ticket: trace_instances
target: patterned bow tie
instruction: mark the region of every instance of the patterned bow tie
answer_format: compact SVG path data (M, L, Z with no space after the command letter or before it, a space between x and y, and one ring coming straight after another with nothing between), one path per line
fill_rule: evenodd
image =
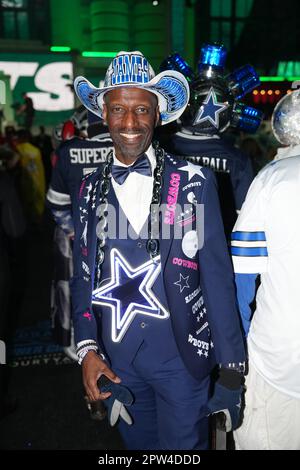
M141 174L145 176L150 176L152 175L150 162L146 154L144 154L137 159L133 165L126 167L121 166L117 165L112 165L112 176L116 182L120 185L124 183L126 179L131 172L136 172Z

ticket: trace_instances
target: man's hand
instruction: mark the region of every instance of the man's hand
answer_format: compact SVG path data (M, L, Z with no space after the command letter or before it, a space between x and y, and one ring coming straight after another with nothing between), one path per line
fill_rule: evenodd
M111 392L107 392L101 393L98 387L97 382L101 375L104 375L114 383L119 384L121 380L107 365L94 351L89 351L84 358L82 364L83 383L88 397L90 401L103 400L107 399L111 394Z

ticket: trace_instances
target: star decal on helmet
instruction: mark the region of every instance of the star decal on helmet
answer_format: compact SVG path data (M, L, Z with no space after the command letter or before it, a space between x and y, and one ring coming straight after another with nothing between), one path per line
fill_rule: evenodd
M226 109L230 105L227 103L218 103L216 94L213 87L211 87L205 99L196 116L193 124L196 125L208 120L217 128L219 127L219 117L220 113Z

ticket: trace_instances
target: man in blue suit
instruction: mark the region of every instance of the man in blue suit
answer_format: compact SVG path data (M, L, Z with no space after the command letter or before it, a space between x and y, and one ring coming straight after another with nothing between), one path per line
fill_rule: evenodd
M189 89L185 78L177 71L164 71L156 76L147 60L140 52L119 52L109 67L103 88L97 89L81 76L75 80L75 91L86 108L102 117L107 124L115 147L108 157L104 166L85 178L80 187L75 221L74 274L72 285L73 315L77 353L82 367L84 384L90 400L104 399L108 405L111 422L120 414L120 430L127 449L208 449L208 415L220 411L226 413L228 429L238 424L243 364L245 355L236 306L233 276L224 234L213 173L209 170L177 159L151 143L155 126L173 121L179 117L188 103ZM217 365L219 377L212 392L210 374ZM134 400L129 415L121 402L130 403L127 389L131 392ZM100 386L104 376L110 380L109 385Z

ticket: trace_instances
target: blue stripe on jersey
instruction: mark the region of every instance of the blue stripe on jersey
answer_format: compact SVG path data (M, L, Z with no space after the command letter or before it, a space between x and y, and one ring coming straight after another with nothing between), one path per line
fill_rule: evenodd
M250 232L238 231L234 231L231 236L231 240L236 241L266 241L266 239L265 232L261 231L257 232Z
M231 254L234 256L246 256L250 257L261 256L268 256L268 252L266 247L233 247L235 246L231 247Z

